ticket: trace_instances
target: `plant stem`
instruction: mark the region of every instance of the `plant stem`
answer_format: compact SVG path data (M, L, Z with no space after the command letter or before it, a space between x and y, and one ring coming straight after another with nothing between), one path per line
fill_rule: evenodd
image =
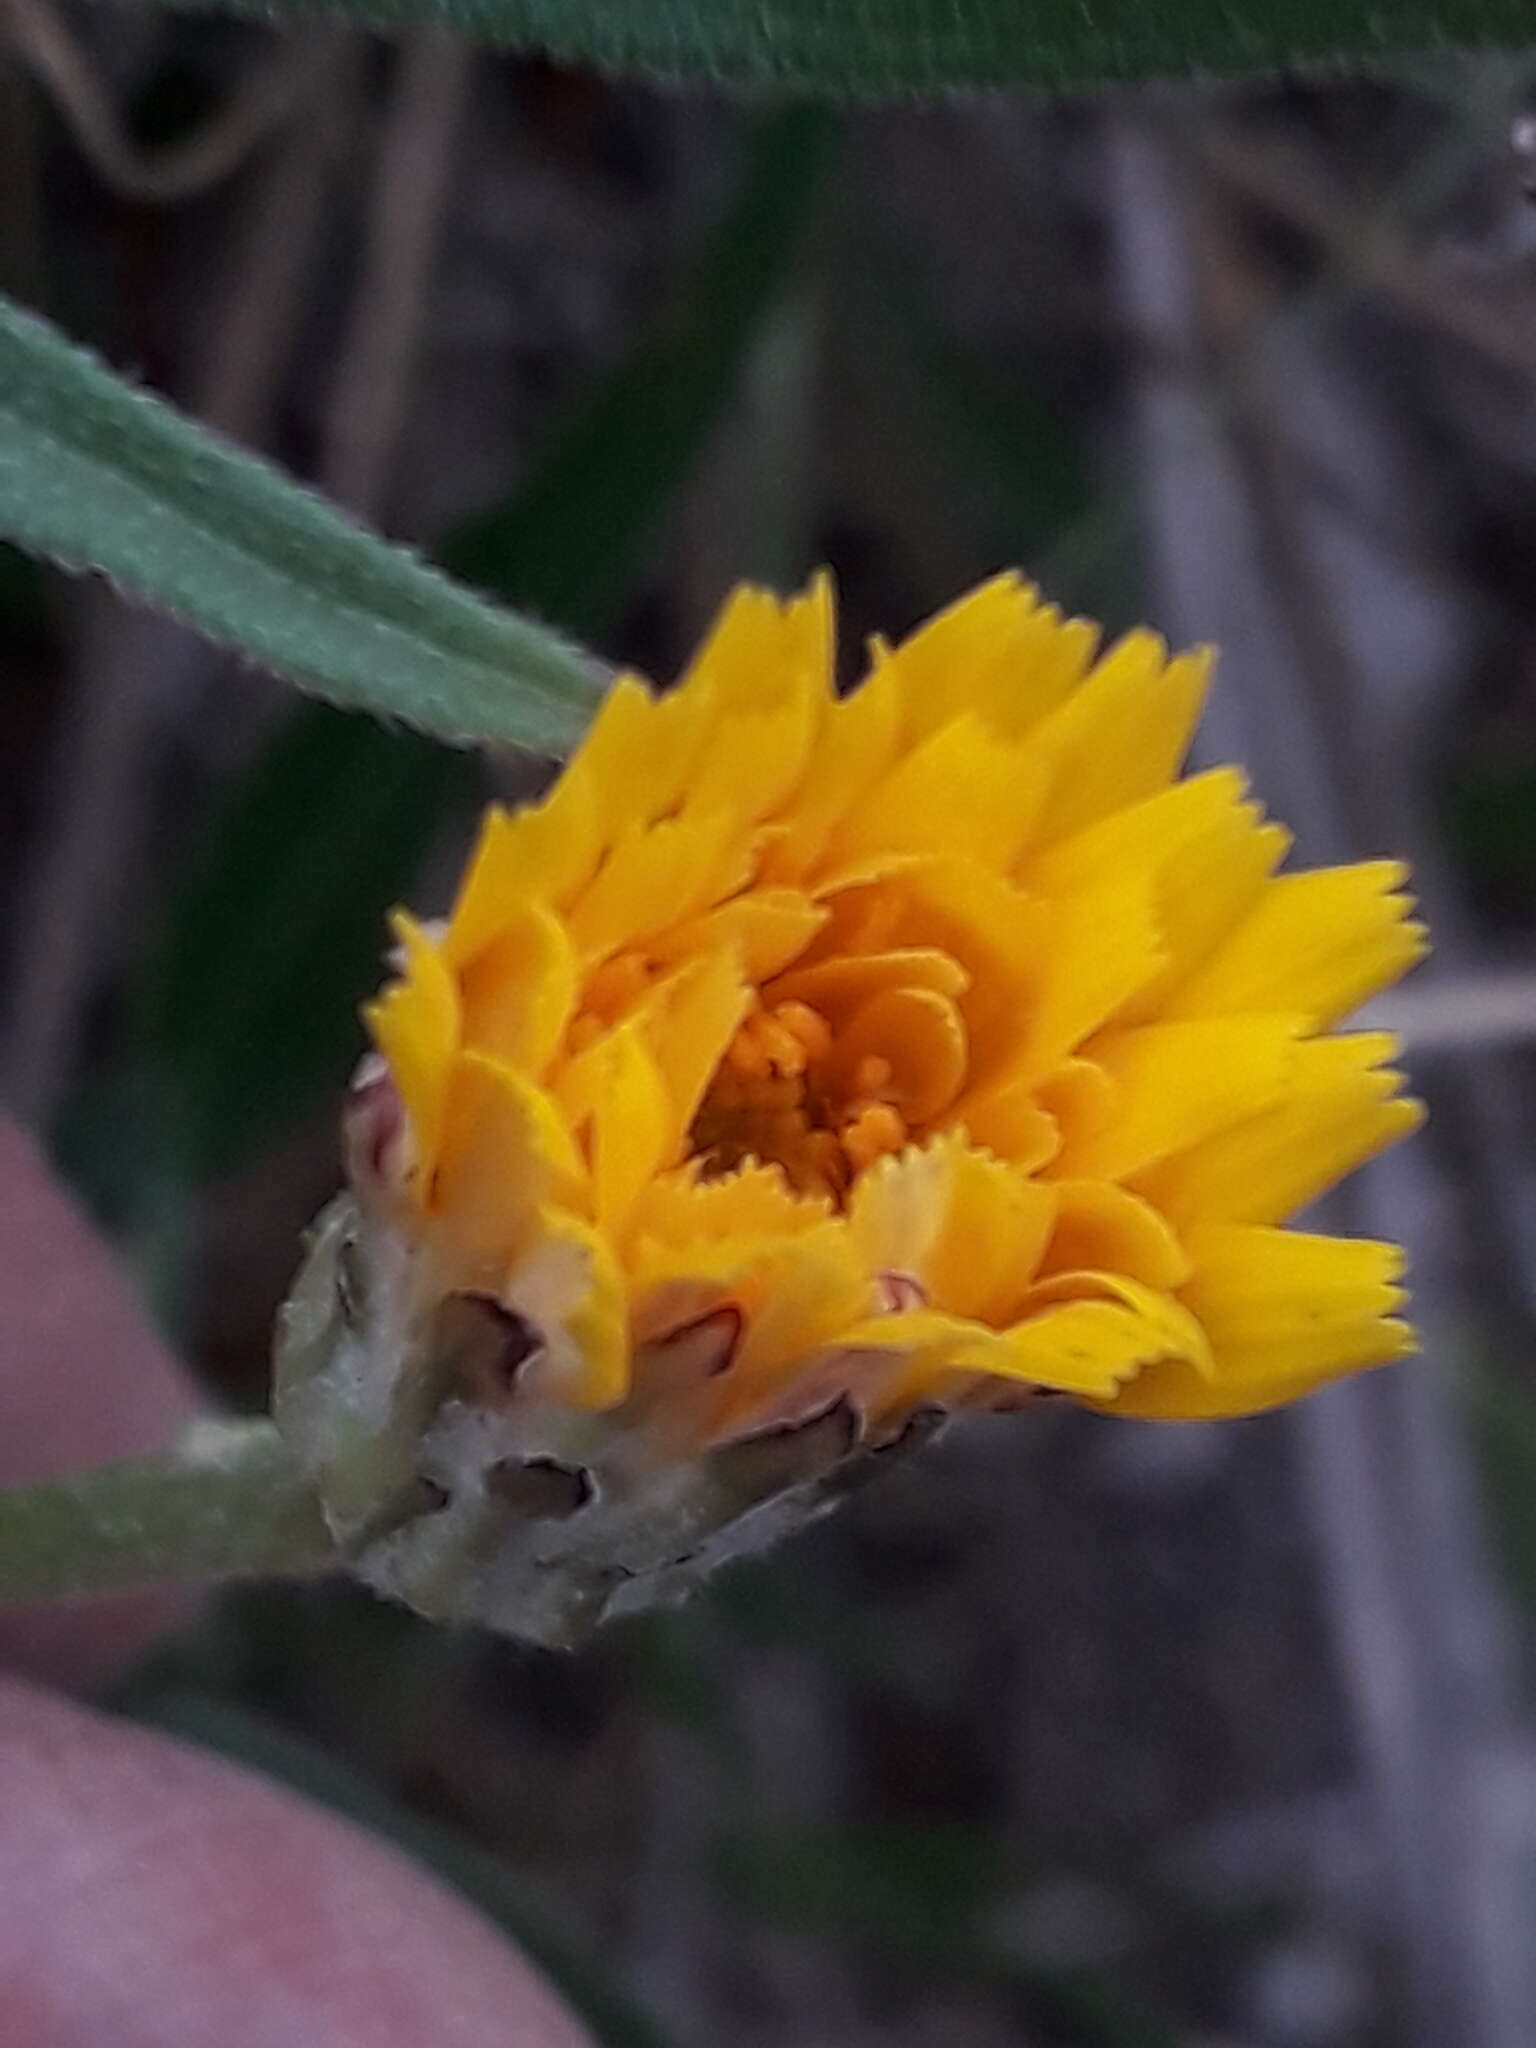
M172 1449L150 1457L100 1466L61 1479L0 1490L0 1606L90 1594L165 1580L309 1574L338 1562L313 1489L299 1471L272 1424L265 1420L198 1424Z

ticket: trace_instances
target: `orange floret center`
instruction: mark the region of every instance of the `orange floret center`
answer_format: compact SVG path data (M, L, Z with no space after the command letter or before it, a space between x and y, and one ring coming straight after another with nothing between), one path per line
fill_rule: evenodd
M895 1069L890 1059L875 1052L840 1060L838 1040L824 1015L806 1001L786 1000L768 1005L759 1000L736 1032L692 1126L691 1145L709 1178L724 1175L750 1160L779 1165L797 1192L842 1198L856 1176L884 1156L900 1151L912 1134L893 1087Z

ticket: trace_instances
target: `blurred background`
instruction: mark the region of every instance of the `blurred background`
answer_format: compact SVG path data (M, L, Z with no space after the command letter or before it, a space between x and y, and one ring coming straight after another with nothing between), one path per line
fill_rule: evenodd
M1309 860L1409 851L1439 944L1435 964L1376 1012L1404 1033L1432 1130L1360 1183L1330 1222L1409 1240L1428 1357L1275 1418L1196 1428L1118 1424L1057 1407L963 1428L773 1559L726 1575L682 1613L615 1628L579 1657L438 1631L339 1585L237 1591L130 1678L115 1704L293 1783L390 1837L523 1940L612 2047L1527 2048L1536 2040L1536 1755L1528 1639L1536 1609L1536 964L1536 60L1437 60L1332 82L1048 99L996 95L850 114L646 89L424 38L386 44L11 0L0 16L0 284L198 415L468 578L661 677L672 673L736 577L790 584L827 561L841 582L849 665L868 631L900 631L998 565L1020 563L1066 605L1224 647L1209 755L1242 760ZM337 1180L334 1118L391 901L441 906L487 791L535 789L544 764L478 761L294 697L161 621L0 551L0 1094L49 1140L216 1398L249 1409L265 1400L268 1333L305 1225Z

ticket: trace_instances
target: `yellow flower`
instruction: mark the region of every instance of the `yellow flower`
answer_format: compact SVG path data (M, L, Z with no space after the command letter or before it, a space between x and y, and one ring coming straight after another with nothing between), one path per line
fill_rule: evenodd
M837 696L831 585L821 578L789 603L750 587L734 594L680 686L663 696L625 676L545 802L519 813L491 810L448 922L436 930L396 916L402 973L367 1013L405 1117L386 1145L395 1203L440 1295L483 1300L500 1318L520 1399L622 1423L686 1455L846 1406L865 1437L891 1434L919 1408L1007 1404L1042 1388L1130 1416L1207 1417L1255 1412L1412 1349L1394 1246L1284 1230L1285 1218L1420 1121L1391 1067L1392 1039L1332 1027L1425 950L1395 862L1277 875L1288 842L1227 767L1178 780L1211 665L1140 630L1099 655L1094 632L1007 575L986 584L894 648L877 642L863 683Z

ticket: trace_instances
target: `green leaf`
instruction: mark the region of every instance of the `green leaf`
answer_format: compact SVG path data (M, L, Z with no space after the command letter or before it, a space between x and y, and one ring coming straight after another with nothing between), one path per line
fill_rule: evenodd
M566 743L580 730L602 684L598 666L548 629L486 603L412 556L369 533L264 462L217 439L167 405L124 381L45 323L0 298L0 536L72 569L97 569L126 590L332 702L396 717L442 738L497 740L546 750Z
M235 789L176 891L144 987L139 1064L154 1075L155 1124L191 1179L233 1166L325 1089L338 1087L363 1044L356 1005L378 981L385 909L409 890L435 832L479 794L474 764L425 740L320 706L302 706L275 736ZM836 122L810 110L765 116L748 135L739 185L724 214L631 349L578 400L517 493L454 531L439 550L446 565L581 632L599 631L631 588L638 559L717 423L763 315L782 285L830 162Z
M436 23L475 37L618 71L737 87L775 86L842 96L899 96L964 87L1019 85L1059 88L1195 74L1251 75L1458 45L1518 46L1530 43L1536 23L1530 0L1278 0L994 0L874 0L853 7L830 0L486 0L215 0L229 10L272 19L338 18L385 29Z

